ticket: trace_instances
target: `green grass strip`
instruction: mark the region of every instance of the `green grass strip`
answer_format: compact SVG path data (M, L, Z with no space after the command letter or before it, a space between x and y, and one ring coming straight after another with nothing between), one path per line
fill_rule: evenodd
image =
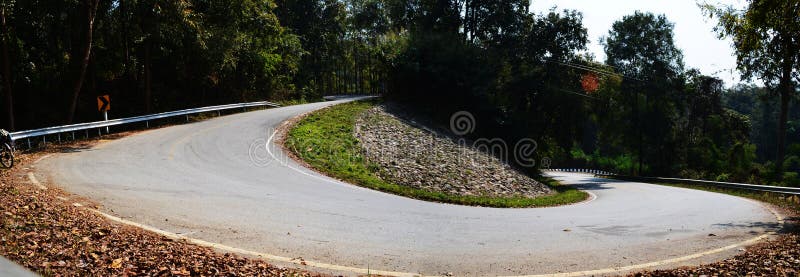
M465 196L413 188L388 182L378 177L377 173L379 169L376 165L367 161L362 155L360 146L352 134L357 115L376 105L376 101L359 101L341 104L313 112L298 122L288 133L285 144L288 149L316 169L328 175L363 187L412 198L430 201L465 205L510 208L555 206L579 202L588 198L588 194L569 186L560 185L556 181L549 179L541 180L558 193L535 198L521 197Z

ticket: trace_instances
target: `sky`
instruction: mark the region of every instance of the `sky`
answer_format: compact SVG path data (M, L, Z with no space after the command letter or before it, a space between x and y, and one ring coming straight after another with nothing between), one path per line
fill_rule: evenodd
M716 76L724 80L727 86L731 86L739 82L739 74L736 70L736 57L730 39L720 40L713 29L717 22L716 18L712 19L703 15L695 0L532 0L531 12L544 13L556 5L558 11L565 9L577 10L583 13L583 24L588 30L589 40L588 51L593 53L598 61L605 61L605 55L600 41L601 37L607 35L613 23L626 15L632 14L636 11L649 12L656 14L665 14L669 21L675 24L674 34L676 45L683 51L685 67L690 68L696 68L706 75ZM710 0L711 4L731 5L740 9L746 7L746 2L742 0Z

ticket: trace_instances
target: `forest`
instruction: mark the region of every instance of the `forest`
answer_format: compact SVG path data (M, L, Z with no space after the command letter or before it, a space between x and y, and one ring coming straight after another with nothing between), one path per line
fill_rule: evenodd
M697 5L718 25L714 32L733 41L738 69L746 83L732 85L684 65L682 51L674 42L674 25L666 15L636 12L619 19L602 39L607 60L599 61L586 51L589 40L581 11L554 9L534 11L529 0L138 0L3 0L0 9L1 129L20 130L102 119L94 98L110 94L114 118L192 107L248 101L269 100L298 103L321 100L322 95L347 94L373 94L407 105L445 125L455 111L471 111L479 126L471 137L500 137L509 141L531 138L537 141L537 156L552 160L552 166L598 168L631 175L668 176L779 185L800 186L800 94L800 1L749 0L746 12L723 6Z

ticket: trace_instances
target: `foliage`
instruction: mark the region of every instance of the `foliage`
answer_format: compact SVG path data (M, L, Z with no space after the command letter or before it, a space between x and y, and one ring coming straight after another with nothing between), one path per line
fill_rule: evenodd
M282 27L273 11L275 4L268 0L206 1L121 0L117 1L100 1L94 23L92 47L85 80L77 99L76 118L80 121L99 119L94 104L96 95L110 94L113 102L111 116L116 117L201 105L258 99L288 97L285 92L293 90L293 79L298 70L298 59L303 51L297 37ZM12 38L10 47L17 122L17 129L62 124L71 96L62 87L70 87L78 72L74 62L84 49L84 2L78 1L55 2L34 0L13 2L7 5L8 36Z
M797 182L793 174L782 176L781 171L800 172L799 152L783 146L800 143L800 109L787 108L796 104L800 50L797 19L800 1L750 0L746 11L701 4L707 15L719 19L718 34L733 39L739 69L745 78L762 80L767 87L739 85L728 88L719 79L685 67L673 37L674 27L665 15L637 12L618 19L603 39L607 59L601 63L585 51L589 38L580 11L562 10L531 11L528 0L250 0L216 1L106 0L55 1L3 1L0 31L0 85L3 128L16 130L63 124L74 101L76 122L101 119L94 106L96 95L111 94L113 118L196 106L265 99L287 103L315 101L332 94L382 94L389 100L401 102L445 125L455 111L470 111L477 121L473 137L499 138L514 142L526 137L537 141L537 160L550 159L553 166L587 166L631 174L692 177L713 179L724 174L731 180L779 184ZM95 5L97 11L90 29L90 12ZM82 60L90 44L89 60ZM85 81L79 79L84 65Z
M390 59L391 85L386 97L417 107L444 124L455 111L467 110L475 116L477 128L471 137L497 137L512 141L524 137L536 139L538 157L551 159L554 166L593 167L631 174L692 177L714 179L721 176L728 180L780 183L783 179L766 176L777 168L769 164L758 164L768 158L774 136L767 132L776 125L775 104L762 97L759 89L739 86L727 90L720 79L701 74L698 70L684 68L682 54L674 42L673 25L664 15L636 12L617 21L603 40L607 56L605 64L592 63L593 57L580 54L587 42L586 31L582 24L582 15L576 11L533 13L519 5L521 1L483 1L475 0L459 5L456 1L420 2L424 5L406 7L402 24L393 25L408 36L397 55ZM390 13L390 21L401 20Z
M701 5L708 16L720 18L716 30L721 38L732 37L737 56L737 66L743 78L748 79L759 78L769 90L779 95L780 101L780 113L777 125L775 165L778 178L782 172L785 154L789 107L790 100L797 96L797 87L800 82L800 24L798 24L800 12L800 0L751 0L746 10L742 11L737 10L732 7L716 7L708 4Z
M621 98L619 102L624 106L628 106L627 113L623 115L632 119L620 127L635 130L639 133L625 138L624 145L628 146L627 152L636 153L638 160L637 173L641 174L645 161L651 164L656 174L668 173L677 159L667 147L676 143L670 135L670 131L675 128L677 103L674 98L678 94L683 64L681 51L675 46L673 38L673 26L663 14L658 16L648 13L637 12L632 15L626 16L613 24L608 36L603 40L607 58L606 63L624 76L621 85Z
M4 1L2 37L9 59L0 59L0 70L7 60L10 73L0 72L4 80L2 106L7 108L2 119L6 129L25 129L62 124L71 114L70 103L75 102L75 121L97 120L101 118L94 105L96 95L110 94L113 104L110 116L114 118L196 106L267 99L278 101L301 100L319 100L323 94L358 93L378 93L385 85L385 51L392 48L385 45L399 40L389 34L382 1L252 0L216 1L99 0L93 28L87 29L87 6L97 0L55 2L34 0L29 1ZM87 44L86 35L91 34L89 60L82 62ZM75 101L71 92L64 89L73 87L78 83ZM83 64L86 68L84 81L79 82Z

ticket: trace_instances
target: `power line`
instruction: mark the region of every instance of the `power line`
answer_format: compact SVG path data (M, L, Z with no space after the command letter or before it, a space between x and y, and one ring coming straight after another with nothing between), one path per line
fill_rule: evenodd
M585 93L581 93L565 89L561 88L557 88L557 90L568 93L584 97L596 100L602 100L602 99L597 97L591 96Z
M548 62L555 63L560 65L569 67L582 70L588 71L603 75L610 76L620 77L622 78L629 79L641 82L646 82L646 81L636 78L622 74L613 72L598 68L585 65L578 64L551 60L545 60Z

